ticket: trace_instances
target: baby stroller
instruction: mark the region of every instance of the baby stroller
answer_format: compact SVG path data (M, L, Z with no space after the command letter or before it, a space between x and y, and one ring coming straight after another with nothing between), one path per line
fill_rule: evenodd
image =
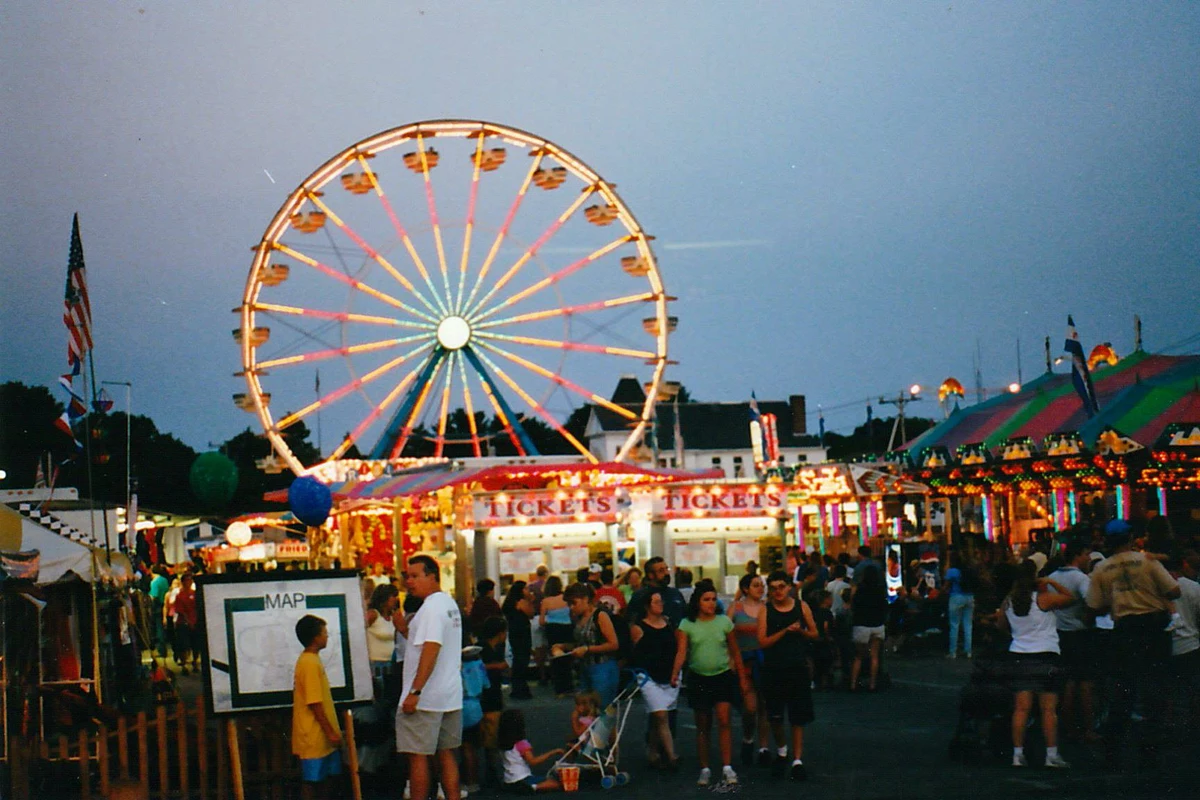
M978 763L986 755L1001 759L1012 751L1010 723L1014 697L1009 685L1005 659L1001 656L977 658L968 684L962 691L957 726L949 747L949 757L953 760L968 764Z
M567 749L554 765L551 771L558 771L565 767L577 767L582 771L595 770L599 772L601 788L607 789L628 784L630 775L619 770L618 757L620 740L625 728L636 697L649 677L643 670L632 670L633 679L616 695L611 703Z

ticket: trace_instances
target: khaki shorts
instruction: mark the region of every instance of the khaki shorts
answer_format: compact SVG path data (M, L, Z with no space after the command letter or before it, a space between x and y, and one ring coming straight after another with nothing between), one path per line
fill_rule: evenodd
M872 639L884 640L885 636L885 626L853 626L852 631L853 642L857 645L868 645Z
M397 708L396 719L396 752L411 754L433 755L438 751L459 748L462 740L462 710L444 712L426 711L418 710L410 715Z

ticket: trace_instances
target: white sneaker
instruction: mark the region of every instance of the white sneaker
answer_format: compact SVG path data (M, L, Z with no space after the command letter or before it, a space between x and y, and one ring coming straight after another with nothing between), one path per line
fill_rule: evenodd
M1024 767L1028 766L1027 760L1024 754L1016 754L1014 753L1012 761L1012 767Z
M706 787L710 785L711 781L711 770L708 768L703 768L700 772L696 785L700 787Z
M1056 755L1052 757L1048 755L1045 760L1044 766L1048 768L1060 768L1065 769L1070 767L1070 764L1061 757L1061 755Z
M730 765L723 766L722 777L723 782L730 785L736 785L738 782L738 777L736 773Z
M406 781L402 794L403 800L410 800L411 797L410 782Z

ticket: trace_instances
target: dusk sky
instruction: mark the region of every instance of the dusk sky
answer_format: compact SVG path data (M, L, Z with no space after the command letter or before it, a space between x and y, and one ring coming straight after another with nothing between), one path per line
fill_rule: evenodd
M0 379L52 386L66 369L66 334L61 320L72 213L79 213L93 311L97 378L133 382L133 408L199 450L257 423L230 401L243 388L232 330L257 241L291 190L332 155L372 134L415 121L442 118L484 119L530 131L571 151L610 181L649 234L680 327L670 340L670 374L703 401L807 395L812 430L821 404L830 430L848 430L864 420L866 399L954 376L970 389L977 341L988 388L1016 381L1019 341L1025 381L1043 370L1042 337L1061 353L1067 313L1073 314L1085 349L1109 340L1121 356L1131 352L1137 313L1151 352L1200 353L1200 5L1193 3L665 3L460 2L88 3L9 0L0 25L0 164L8 197L0 212ZM559 267L570 241L539 255L545 270ZM312 398L280 396L273 403L292 410ZM605 372L589 388L607 396L613 384ZM911 413L938 414L927 400ZM461 205L442 212L462 223ZM506 202L486 225L498 227Z

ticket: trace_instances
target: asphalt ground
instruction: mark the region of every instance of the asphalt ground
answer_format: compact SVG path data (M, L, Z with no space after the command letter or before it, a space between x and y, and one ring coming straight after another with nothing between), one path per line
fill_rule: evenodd
M584 773L578 797L700 797L712 794L745 794L760 798L859 798L875 800L910 798L1008 798L1016 796L1067 798L1170 797L1200 797L1200 742L1177 735L1164 752L1159 769L1138 768L1131 749L1125 770L1105 762L1100 752L1082 744L1067 742L1059 748L1073 768L1057 771L1038 766L1013 768L1007 752L999 757L984 754L976 763L964 764L949 759L949 747L958 722L960 697L975 662L963 658L948 660L940 650L919 655L888 656L885 665L891 685L876 693L850 693L841 689L814 693L816 720L806 728L804 760L809 777L802 784L771 776L770 769L740 764L740 719L734 715L734 767L740 777L737 786L697 787L694 717L682 699L677 722L676 750L681 757L680 771L671 774L651 769L646 759L644 711L637 700L621 738L619 768L631 776L628 785L607 790L600 788L597 773ZM563 745L569 737L570 699L556 699L549 688L533 684L534 700L505 702L526 712L529 738L538 753ZM366 796L400 799L399 775L391 772L363 779ZM1034 728L1027 743L1031 763L1040 765L1039 734ZM181 695L199 694L199 680L195 675L180 678ZM714 732L711 757L715 779L721 773ZM507 797L500 789L484 785L478 797Z

